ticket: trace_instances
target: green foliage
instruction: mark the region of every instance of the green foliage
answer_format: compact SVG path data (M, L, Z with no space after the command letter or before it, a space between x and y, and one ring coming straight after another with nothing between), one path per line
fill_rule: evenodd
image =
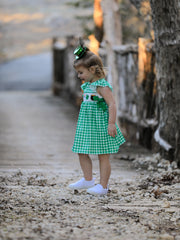
M85 16L76 16L76 19L84 21L92 21L93 19L93 15L91 14L92 15L87 16L89 15Z
M71 6L84 8L88 8L93 6L94 0L78 0L76 1L71 2L73 1L71 1L67 3L66 4Z
M92 15L82 16L76 16L76 19L80 20L82 25L83 33L84 31L84 36L82 37L87 38L88 38L89 35L93 34L94 30L93 15L91 14Z
M94 30L93 18L93 14L91 14L89 15L77 15L76 18L77 19L80 21L81 21L82 27L84 34L83 38L88 38L88 36L92 34ZM93 8L94 2L94 0L78 0L74 1L70 1L66 4L72 6L73 6L77 8L81 9L80 12L84 8ZM76 13L78 14L78 12Z
M139 37L151 38L150 37L152 28L151 23L151 19L148 7L148 2L150 2L146 0L147 6L144 4L142 8L138 9L137 9L133 6L129 0L120 0L120 11L122 23L122 29L123 43L133 43L131 42L137 43Z
M139 37L151 38L152 23L151 22L151 14L149 10L149 0L143 0L140 8L136 9L134 5L129 1L131 0L118 0L119 4L119 9L121 17L122 24L122 28L123 44L130 43L137 43ZM80 20L82 23L82 27L84 32L84 36L85 38L94 33L93 14L92 14L84 16L78 15L75 17ZM66 4L76 7L80 9L85 8L92 8L94 3L94 0L79 0L75 1L71 1Z
M88 38L88 36L94 33L94 29L88 28L87 25L84 24L83 26L84 36L86 38Z

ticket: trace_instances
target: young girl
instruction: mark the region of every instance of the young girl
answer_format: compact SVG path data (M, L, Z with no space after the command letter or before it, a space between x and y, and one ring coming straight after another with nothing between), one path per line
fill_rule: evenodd
M77 126L74 144L72 150L73 152L78 153L80 163L84 177L80 180L68 186L72 189L87 189L87 193L95 195L106 195L108 191L108 183L111 171L111 168L109 158L111 153L117 153L119 149L119 146L125 142L125 140L120 130L115 122L116 118L116 107L111 85L105 80L105 74L103 70L103 65L101 59L81 44L80 46L75 49L74 54L76 55L76 59L74 62L74 66L80 79L86 82L81 85L83 92L83 101L81 105ZM92 176L92 162L88 154L97 154L99 159L100 173L100 184L95 185L95 182Z

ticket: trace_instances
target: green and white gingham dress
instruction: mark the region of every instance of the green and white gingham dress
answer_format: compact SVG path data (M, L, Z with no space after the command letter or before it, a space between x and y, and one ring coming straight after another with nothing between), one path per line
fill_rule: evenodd
M76 153L91 154L104 154L117 153L121 144L122 144L126 141L116 123L117 134L114 138L108 135L108 121L109 117L108 106L101 97L101 102L95 101L83 101L81 105L77 126L74 143L72 149L72 151ZM111 85L104 79L99 79L98 81L91 83L87 82L81 85L81 87L85 94L89 93L90 94L97 94L96 90L97 86L104 87L108 86L112 91Z

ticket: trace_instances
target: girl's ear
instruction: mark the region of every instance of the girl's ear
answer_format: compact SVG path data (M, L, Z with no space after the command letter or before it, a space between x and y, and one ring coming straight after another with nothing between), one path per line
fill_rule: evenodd
M91 66L89 69L89 71L93 74L95 74L95 66Z

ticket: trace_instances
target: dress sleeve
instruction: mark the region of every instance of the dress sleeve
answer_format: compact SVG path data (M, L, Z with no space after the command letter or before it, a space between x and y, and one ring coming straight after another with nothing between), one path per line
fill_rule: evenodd
M81 85L81 89L84 91L89 84L89 82L87 82Z
M101 79L97 81L92 83L91 85L93 85L97 87L108 87L112 90L110 91L113 91L113 89L111 85L104 79Z

